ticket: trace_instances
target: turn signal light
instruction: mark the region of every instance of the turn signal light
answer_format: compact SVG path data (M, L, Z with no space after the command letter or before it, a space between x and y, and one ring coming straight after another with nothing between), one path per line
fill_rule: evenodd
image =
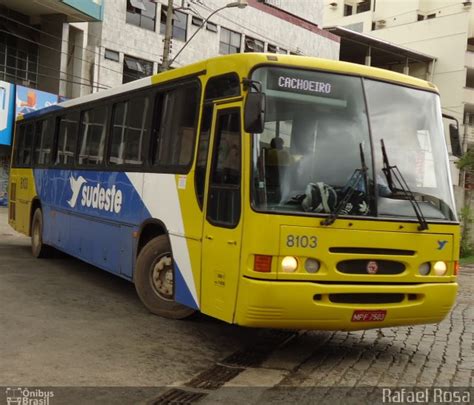
M254 271L259 272L271 272L272 256L262 255L255 255L254 258Z
M459 275L460 269L460 265L458 261L455 261L454 264L454 275Z

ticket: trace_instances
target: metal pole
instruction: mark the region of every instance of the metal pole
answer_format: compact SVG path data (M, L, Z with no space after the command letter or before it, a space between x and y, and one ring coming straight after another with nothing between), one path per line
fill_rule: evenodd
M174 0L168 0L168 4L167 13L165 33L164 42L163 56L162 67L163 70L168 70L170 64L169 59L170 61L170 55L172 35L172 26L174 10L173 5Z

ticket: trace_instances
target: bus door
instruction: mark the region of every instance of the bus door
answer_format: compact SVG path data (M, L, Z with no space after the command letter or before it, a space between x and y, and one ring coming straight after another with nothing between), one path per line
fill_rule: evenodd
M241 108L239 102L217 106L214 110L212 130L212 146L209 153L210 171L209 169L205 216L203 228L201 308L204 313L229 322L232 322L238 285L240 262L242 227L242 151Z

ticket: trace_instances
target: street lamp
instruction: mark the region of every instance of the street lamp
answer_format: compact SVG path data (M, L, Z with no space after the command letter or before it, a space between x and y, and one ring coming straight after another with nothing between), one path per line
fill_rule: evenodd
M176 59L195 36L201 30L211 17L220 11L227 8L238 8L242 9L248 6L247 0L240 0L238 1L232 2L222 7L217 9L210 14L201 24L198 28L173 58L169 62L167 61L163 63L163 70L168 70Z

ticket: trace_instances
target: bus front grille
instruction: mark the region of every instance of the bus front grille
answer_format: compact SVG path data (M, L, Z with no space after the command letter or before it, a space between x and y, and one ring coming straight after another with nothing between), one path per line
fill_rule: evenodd
M405 294L395 293L339 293L337 294L329 294L329 300L334 303L349 304L382 304L399 303L403 301L405 297Z
M337 263L337 270L342 273L349 274L391 275L403 273L405 269L405 265L399 262L386 260L364 260L358 259L356 260L347 260Z

